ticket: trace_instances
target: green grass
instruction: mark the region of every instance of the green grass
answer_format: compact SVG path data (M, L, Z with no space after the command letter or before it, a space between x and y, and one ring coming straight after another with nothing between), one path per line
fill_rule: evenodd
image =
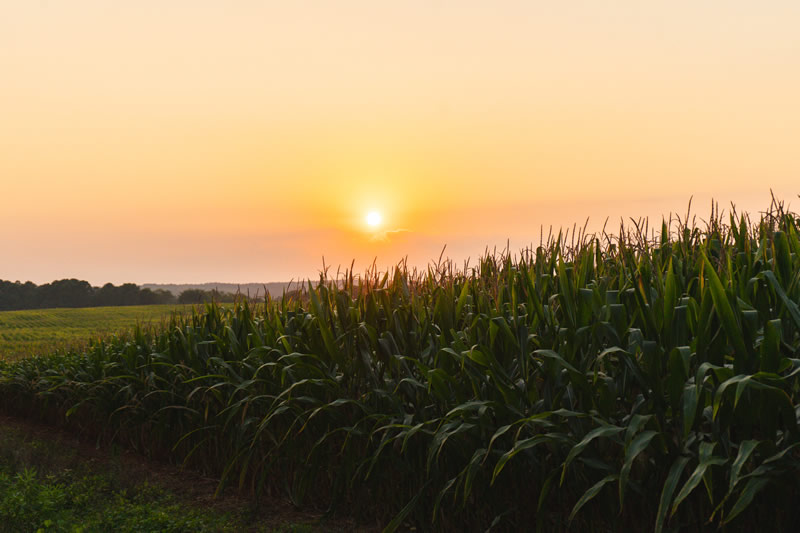
M130 532L149 531L178 532L195 532L238 531L227 523L231 521L227 516L197 511L175 502L172 494L146 486L138 487L133 492L115 490L110 479L101 475L76 476L70 472L59 475L39 476L35 469L28 469L10 475L0 471L0 519L6 532L61 531L71 533L113 530Z
M0 363L0 409L46 420L186 466L258 494L282 491L298 506L351 514L383 524L387 531L408 528L460 531L465 529L613 531L622 530L689 531L712 527L745 530L791 531L800 520L800 427L800 218L775 203L759 221L713 213L702 229L686 221L665 222L657 233L639 225L623 235L558 235L515 258L506 254L483 257L475 268L461 272L445 261L420 274L399 267L392 273L320 281L302 297L255 308L244 302L231 306L209 305L154 329L140 329L81 351Z
M12 360L37 354L51 353L57 350L76 349L84 348L92 338L96 340L110 335L132 330L137 324L148 324L159 325L174 311L182 312L190 307L171 305L44 309L0 312L0 359Z
M247 531L273 533L282 532L311 532L321 530L310 525L283 521L280 517L255 513L251 506L221 502L209 502L208 497L197 500L196 479L177 480L175 475L165 474L163 465L150 472L150 466L137 460L135 468L120 457L85 451L78 442L58 433L46 435L38 434L23 424L16 425L0 418L0 531L7 533L35 531L81 533L109 531L132 532L234 532Z

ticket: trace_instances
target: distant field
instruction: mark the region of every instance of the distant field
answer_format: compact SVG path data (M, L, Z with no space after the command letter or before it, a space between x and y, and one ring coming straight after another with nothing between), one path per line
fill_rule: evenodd
M175 311L180 312L190 307L171 305L149 305L141 306L43 309L0 312L0 359L12 360L31 355L50 352L62 348L77 348L83 346L91 339L96 339L121 331L132 329L138 323L159 323Z

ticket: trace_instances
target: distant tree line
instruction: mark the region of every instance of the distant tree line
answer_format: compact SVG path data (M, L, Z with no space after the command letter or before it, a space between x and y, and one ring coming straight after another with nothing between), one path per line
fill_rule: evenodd
M69 307L122 306L180 303L185 304L196 304L210 301L229 302L234 300L235 295L214 290L208 291L192 289L181 292L178 297L166 290L142 288L132 283L126 283L118 286L108 283L100 287L93 287L86 281L74 279L64 279L41 285L30 282L15 282L0 280L0 310L12 310Z
M210 290L194 289L188 289L181 292L177 300L181 304L199 304L212 301L219 302L233 302L236 298L235 294L227 292L221 292L214 289Z

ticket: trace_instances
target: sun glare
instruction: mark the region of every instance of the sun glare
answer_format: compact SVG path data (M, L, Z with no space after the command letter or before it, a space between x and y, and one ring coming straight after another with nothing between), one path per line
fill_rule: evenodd
M380 213L376 211L369 211L366 216L366 221L367 225L374 228L380 225L382 221L382 217Z

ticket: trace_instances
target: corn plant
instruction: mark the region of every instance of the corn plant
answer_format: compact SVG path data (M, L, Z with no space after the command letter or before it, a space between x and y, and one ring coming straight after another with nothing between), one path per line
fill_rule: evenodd
M452 530L468 529L615 530L625 526L659 531L721 527L789 530L796 519L800 441L797 423L800 383L800 248L797 217L775 202L756 224L734 212L725 219L716 209L703 229L687 218L664 221L658 233L639 220L618 234L561 233L520 254L486 254L473 268L440 261L421 273L399 265L393 272L325 278L281 299L255 306L245 301L229 306L210 304L156 327L95 343L82 353L63 353L0 364L0 404L5 411L68 425L101 441L116 441L152 457L168 458L220 479L220 489L231 483L259 493L282 491L296 503L380 520L389 532L413 523L421 529Z

